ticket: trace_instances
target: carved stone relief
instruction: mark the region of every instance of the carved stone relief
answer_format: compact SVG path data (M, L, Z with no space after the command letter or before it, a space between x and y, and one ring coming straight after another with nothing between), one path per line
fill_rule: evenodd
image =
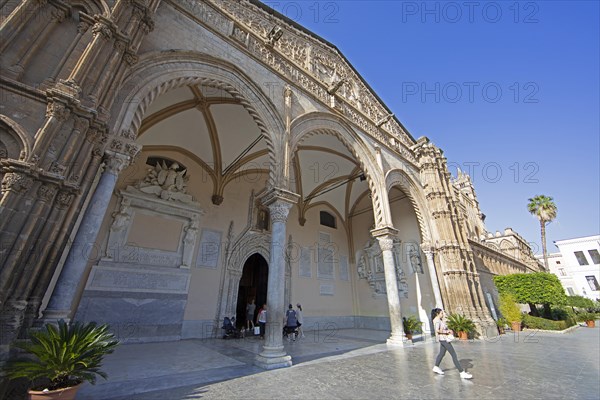
M383 297L387 295L382 250L377 240L372 238L365 246L357 258L357 271L359 278L366 279L373 291L373 297ZM401 264L401 243L399 239L394 239L392 249L398 282L399 295L408 298L408 286L405 274Z
M106 257L102 260L102 264L111 263L123 263L180 268L191 268L196 246L201 216L205 213L197 202L184 203L174 202L174 198L162 199L154 193L146 193L129 185L125 190L119 191L120 201L118 210L112 214L113 220L110 228L106 253ZM148 248L128 242L128 238L136 213L155 216L167 220L181 221L183 227L179 235L179 243L176 250L171 251Z

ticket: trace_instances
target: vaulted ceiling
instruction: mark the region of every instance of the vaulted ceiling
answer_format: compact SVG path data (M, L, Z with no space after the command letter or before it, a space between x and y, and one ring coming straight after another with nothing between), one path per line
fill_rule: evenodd
M237 177L258 172L268 173L269 163L267 148L256 123L239 102L225 91L209 87L191 86L172 90L159 97L149 108L141 126L138 141L148 149L156 146L185 152L207 171L213 182L213 194L222 197L225 186ZM301 220L311 207L326 206L345 222L355 203L368 193L368 185L363 179L359 164L343 144L336 137L325 135L312 135L303 140L294 154L292 169L292 182L296 192L301 195L299 206Z

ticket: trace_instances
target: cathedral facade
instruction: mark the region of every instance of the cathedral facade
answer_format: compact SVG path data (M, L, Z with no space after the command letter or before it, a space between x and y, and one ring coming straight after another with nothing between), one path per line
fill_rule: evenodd
M33 326L59 319L106 322L125 343L211 337L217 334L224 317L233 317L245 325L245 308L250 299L269 308L265 348L255 362L266 369L292 365L283 348L280 324L288 304L303 304L306 329L370 328L390 331L389 344L403 345L402 317L417 316L429 330L429 312L434 306L463 314L476 321L482 333L494 323L496 294L491 278L497 274L541 270L526 241L510 229L494 234L487 232L471 180L465 175L451 176L443 152L426 137L414 139L342 54L331 44L255 0L28 0L4 2L2 9L0 143L2 190L0 204L0 296L3 361L8 357L11 343Z

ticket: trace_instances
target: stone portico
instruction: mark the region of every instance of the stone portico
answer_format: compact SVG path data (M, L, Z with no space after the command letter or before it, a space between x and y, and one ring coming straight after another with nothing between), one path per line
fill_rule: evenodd
M9 356L11 343L34 325L61 318L109 323L124 342L146 342L218 336L223 318L235 316L244 324L246 302L252 298L268 305L268 325L263 349L255 363L266 369L290 366L293 361L282 344L281 325L287 304L303 304L306 329L324 327L384 329L389 332L388 345L403 346L402 316L415 315L429 328L428 312L435 306L473 318L482 329L492 324L491 311L496 296L489 276L507 271L531 271L540 269L527 245L511 251L490 244L475 192L468 176L451 177L443 152L426 137L414 138L334 46L254 0L162 1L27 1L3 4L1 91L9 94L0 115L0 138L2 193L0 200L0 289L2 362Z

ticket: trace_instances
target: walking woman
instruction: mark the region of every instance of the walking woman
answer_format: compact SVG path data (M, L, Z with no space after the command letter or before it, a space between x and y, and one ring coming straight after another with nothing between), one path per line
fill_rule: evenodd
M303 314L302 307L300 303L298 303L296 312L297 320L298 333L299 337L300 337L304 338L305 336L302 329L303 319Z
M445 322L445 314L443 310L438 308L432 310L431 314L436 335L436 337L440 344L440 351L437 357L432 371L443 376L444 372L439 366L447 350L452 357L454 364L459 371L461 379L471 379L472 375L462 369L455 351L450 341L453 339L453 332L449 330Z

